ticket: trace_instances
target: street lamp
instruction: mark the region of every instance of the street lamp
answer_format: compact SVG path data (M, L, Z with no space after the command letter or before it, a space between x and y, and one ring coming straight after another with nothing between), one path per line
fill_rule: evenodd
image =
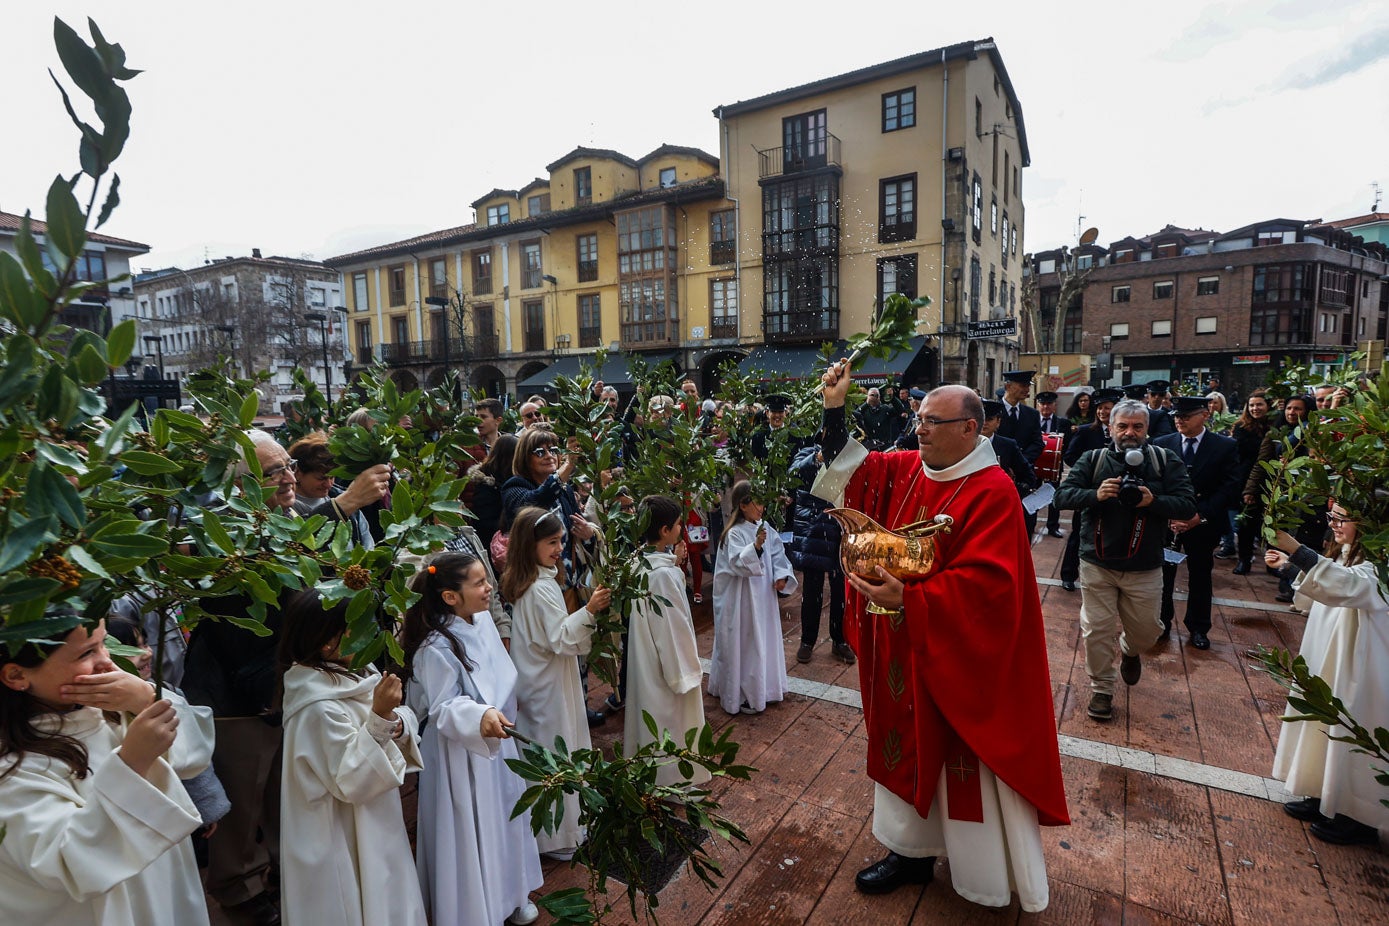
M322 341L323 361L325 376L325 393L330 404L332 400L331 390L332 386L331 373L331 368L329 364L327 340L327 317L325 313L317 312L310 312L303 315L306 320L319 323Z

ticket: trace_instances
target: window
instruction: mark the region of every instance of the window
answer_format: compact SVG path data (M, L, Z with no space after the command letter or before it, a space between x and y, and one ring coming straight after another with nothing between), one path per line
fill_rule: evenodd
M365 312L369 309L367 294L367 275L363 273L352 273L351 278L351 307L360 312Z
M357 363L363 366L369 366L373 362L372 349L371 326L370 322L366 320L360 320L355 324L356 331Z
M1077 256L1076 261L1076 270L1082 270L1091 269L1093 265L1093 255L1086 254Z
M498 348L493 306L489 304L481 304L473 306L473 339L476 353L480 356L495 356L498 352Z
M390 306L400 306L406 304L405 266L401 265L388 268Z
M409 344L409 333L408 316L404 315L392 316L391 322L392 328L392 343L399 345Z
M983 124L982 103L977 97L975 103L976 138L982 138L983 132Z
M1174 291L1174 285L1173 281L1160 281L1153 284L1153 299L1159 300L1172 299Z
M738 302L737 281L733 279L711 281L710 299L711 313L711 338L738 338L737 304Z
M430 296L435 297L448 297L449 289L447 277L447 262L443 259L430 260L429 270L430 276Z
M1216 295L1219 291L1219 277L1215 276L1198 278L1196 292L1196 296Z
M659 173L659 187L664 188L674 186L677 181L677 175L676 168L672 167L662 168Z
M1259 232L1255 242L1255 247L1263 247L1279 245L1284 243L1283 231L1274 231L1272 232Z
M1127 339L1129 336L1129 323L1112 323L1110 326L1110 335L1111 339Z
M322 287L309 287L309 305L312 307L326 307L326 290ZM224 289L224 296L234 297L234 284L228 284Z
M1172 257L1178 256L1178 245L1175 243L1166 243L1158 245L1154 250L1153 257L1156 259Z
M1310 282L1315 276L1314 264L1275 264L1254 268L1252 302L1256 304L1288 302L1308 302L1312 297Z
M827 120L826 111L822 109L813 112L801 114L783 119L783 172L792 172L823 167L827 162Z
M619 265L619 274L626 275L650 271L664 271L667 266L667 251L673 248L674 240L672 230L668 228L663 207L655 207L617 216Z
M675 260L674 212L668 207L659 205L617 214L616 219L618 250L620 339L624 345L647 343L669 343L678 337L678 302L674 290L668 286Z
M878 286L878 305L882 306L890 294L899 293L911 299L915 299L917 295L917 264L918 260L916 255L907 255L890 258L885 258L877 260Z
M999 209L996 199L991 200L990 224L991 234L997 235L999 219Z
M1320 332L1325 333L1336 333L1338 327L1337 322L1339 317L1334 314L1320 313Z
M536 288L542 285L543 268L541 258L541 242L528 242L522 244L522 288Z
M527 200L527 213L528 217L532 217L547 213L550 209L550 197L548 193L530 196Z
M973 218L973 239L976 244L980 243L981 239L982 215L982 186L980 176L975 172L972 181L972 193L971 197Z
M1339 306L1350 306L1350 295L1354 289L1351 275L1349 271L1324 266L1321 275L1321 290L1320 299L1324 304Z
M880 213L879 242L905 241L915 238L915 200L914 191L916 178L916 174L880 181Z
M595 233L577 236L577 278L579 282L592 282L598 280L598 237Z
M1119 249L1114 252L1114 263L1119 263L1132 262L1135 258L1133 249Z
M1083 336L1083 314L1079 297L1076 297L1071 307L1067 309L1064 322L1062 341L1062 351L1069 353L1080 353Z
M1111 298L1111 303L1126 303L1130 302L1131 294L1131 289L1130 285L1118 285L1112 287Z
M1198 317L1195 320L1195 334L1215 334L1217 331L1217 325L1218 319L1215 315L1214 316Z
M996 270L991 266L989 274L988 303L991 308L998 304L997 293Z
M524 345L524 351L541 351L545 349L545 331L543 302L535 301L523 303Z
M1151 324L1151 336L1155 338L1162 337L1170 337L1172 333L1172 321L1169 319L1153 320Z
M1018 230L1016 225L1014 225L1011 232L1010 239L1010 249L1012 256L1016 257L1018 249Z
M500 204L487 207L487 224L489 227L510 223L509 204Z
M982 283L982 268L978 258L971 258L970 273L970 288L969 292L970 308L970 321L976 321L980 320L980 307Z
M601 302L599 294L586 294L578 296L579 327L579 347L596 348L602 346L601 327Z
M1045 259L1038 262L1037 274L1042 275L1046 275L1056 272L1056 263L1055 259Z
M473 285L473 293L477 295L483 295L492 293L491 254L490 249L473 251L471 256Z
M1001 238L1002 246L1001 250L1002 264L1006 269L1008 260L1010 229L1009 220L1006 210L1002 215L1002 234Z
M910 88L884 94L882 98L882 132L889 132L911 127L915 125L915 88Z
M1010 193L1011 162L1009 152L1004 151L1004 202L1007 203L1009 199Z
M732 263L736 260L735 217L734 210L724 210L710 214L710 264L718 264Z
M591 203L593 196L590 166L574 169L574 187L576 204L582 205Z

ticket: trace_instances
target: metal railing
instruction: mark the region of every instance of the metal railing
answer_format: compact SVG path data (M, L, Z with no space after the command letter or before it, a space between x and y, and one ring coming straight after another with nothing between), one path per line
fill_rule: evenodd
M826 132L823 138L792 146L783 145L758 151L759 161L759 179L780 175L794 174L829 167L839 168L841 164L841 142L839 138Z

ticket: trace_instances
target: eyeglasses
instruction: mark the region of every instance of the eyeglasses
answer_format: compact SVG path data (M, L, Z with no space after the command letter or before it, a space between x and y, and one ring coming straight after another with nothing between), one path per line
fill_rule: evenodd
M918 418L918 427L934 428L944 424L955 423L974 420L971 416L944 419L931 416L922 416Z
M1347 524L1357 524L1360 519L1349 517L1345 517L1334 514L1330 514L1328 518L1330 525L1338 527Z
M268 481L277 479L287 472L291 474L296 474L299 468L299 464L297 460L290 459L289 461L283 464L267 469L263 471L263 480Z
M532 449L531 454L536 457L541 458L550 455L557 457L563 456L565 452L558 448L546 446L547 447L539 447Z
M524 413L521 417L524 419L535 419L541 417L540 412L532 412Z

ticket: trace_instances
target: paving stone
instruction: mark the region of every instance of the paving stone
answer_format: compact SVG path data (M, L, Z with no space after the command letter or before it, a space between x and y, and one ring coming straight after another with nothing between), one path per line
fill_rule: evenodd
M1089 926L1120 926L1123 922L1123 900L1113 894L1076 885L1051 877L1048 909L1037 913L1021 912L1018 920L1019 926L1075 926L1080 923Z
M1268 801L1243 797L1212 790L1210 796L1219 848L1235 924L1262 926L1273 923L1316 923L1336 921L1329 891L1302 832L1304 826L1286 815L1280 805Z
M1168 779L1127 772L1128 784L1125 830L1125 891L1127 900L1203 924L1227 924L1232 921L1219 858L1207 789Z

